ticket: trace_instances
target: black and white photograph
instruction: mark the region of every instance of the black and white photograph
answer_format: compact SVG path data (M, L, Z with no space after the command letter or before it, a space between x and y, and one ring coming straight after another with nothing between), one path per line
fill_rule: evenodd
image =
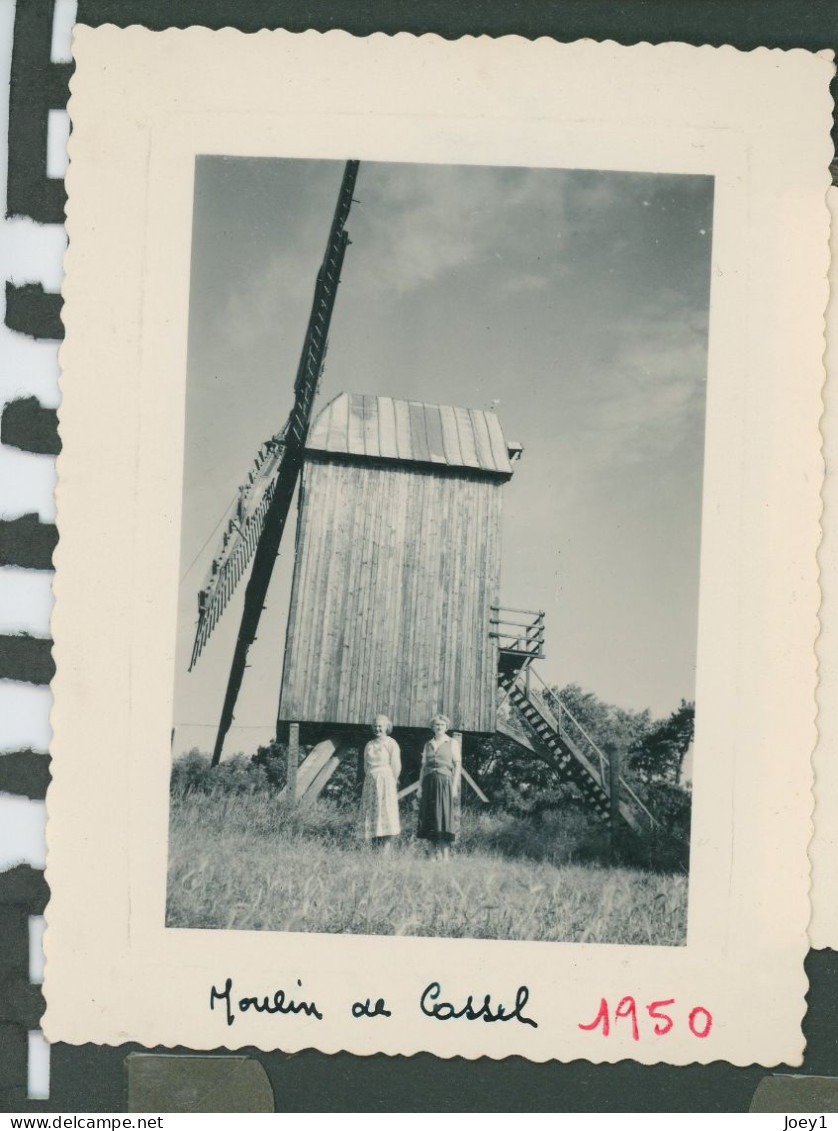
M50 1041L397 1055L759 1065L802 1063L810 905L808 852L816 707L822 399L831 64L810 54L603 43L232 32L97 28L76 32L69 154L56 567L44 1033Z
M680 946L687 942L693 746L714 178L708 175L197 155L194 174L182 516L166 906L167 927Z

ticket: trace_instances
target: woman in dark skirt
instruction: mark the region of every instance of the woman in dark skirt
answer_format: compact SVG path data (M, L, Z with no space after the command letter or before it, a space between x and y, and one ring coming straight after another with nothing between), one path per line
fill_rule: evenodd
M426 744L423 751L420 779L420 798L417 836L433 843L437 857L448 859L450 847L455 838L453 803L459 789L461 773L461 753L459 743L447 733L451 721L445 715L437 715L431 721L433 736Z

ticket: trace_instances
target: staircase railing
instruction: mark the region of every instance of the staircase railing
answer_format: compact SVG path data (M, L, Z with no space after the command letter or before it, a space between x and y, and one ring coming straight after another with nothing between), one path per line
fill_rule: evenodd
M599 785L607 793L610 789L610 762L607 756L565 704L531 667L524 678L530 697L538 700L538 705L560 736L569 738L572 744L581 749L589 761L599 765L600 777ZM648 820L651 827L656 827L660 824L621 773L619 781L621 789ZM532 683L532 679L538 684L535 688Z
M498 640L498 646L502 652L513 653L534 658L543 658L545 633L544 620L544 611L524 610L492 606L490 622L491 628L489 636ZM516 619L524 616L527 620Z
M610 766L608 758L596 742L588 733L576 717L558 696L544 681L535 670L530 669L527 674L530 695L539 699L548 709L555 720L555 728L560 736L569 738L574 745L581 748L591 762L599 766L600 774L600 786L607 791L609 787L609 776ZM532 680L537 684L534 688Z

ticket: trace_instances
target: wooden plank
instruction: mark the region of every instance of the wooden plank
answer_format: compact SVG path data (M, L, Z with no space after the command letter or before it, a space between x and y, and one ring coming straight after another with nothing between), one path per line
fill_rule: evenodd
M419 528L421 533L418 539L421 571L421 603L416 612L419 640L415 659L419 676L417 683L419 690L416 706L419 725L427 725L430 718L440 709L438 673L441 621L439 604L441 591L437 567L441 557L445 553L444 534L441 529L444 518L441 496L442 480L428 473L423 476L425 503L421 512L423 520Z
M312 489L309 504L317 518L314 527L316 534L315 548L307 594L306 617L302 626L301 643L304 661L299 670L301 696L305 713L300 716L301 721L317 720L323 716L321 695L326 683L324 676L325 649L323 643L324 623L328 623L327 599L329 594L328 575L332 559L330 549L333 536L333 514L338 495L340 465L334 464L315 464L312 479Z
M362 399L363 407L363 435L364 453L367 457L376 458L380 456L380 452L378 432L378 405L376 396L364 395Z
M439 479L431 475L422 475L423 504L421 512L421 524L417 524L416 544L420 569L420 593L415 611L416 627L416 642L413 657L416 668L415 687L417 692L415 705L416 725L427 726L427 722L438 710L437 666L439 581L433 568L439 554L439 522L440 518Z
M297 775L297 799L301 798L310 787L327 762L331 759L339 748L342 739L335 737L330 737L317 744L300 764ZM280 798L285 798L286 789L280 792Z
M382 512L386 504L389 475L379 469L363 468L361 497L366 500L364 538L365 556L362 563L361 592L362 596L358 617L358 649L357 672L360 677L355 679L355 691L350 710L353 721L372 725L372 715L380 709L373 704L378 694L373 677L377 638L386 628L379 615L380 596L378 586L378 578L382 556L379 539Z
M373 615L375 622L375 645L371 658L371 687L370 698L375 704L371 713L383 712L393 719L393 706L389 694L390 670L398 648L398 631L395 619L397 586L394 566L396 559L396 548L393 543L393 518L395 510L396 483L399 477L390 473L379 475L382 487L383 504L378 516L377 539L378 544L376 587L377 595L376 610Z
M299 723L291 723L289 727L289 734L287 752L287 774L285 792L285 798L288 806L292 808L296 805L298 793L299 740Z
M316 599L317 570L322 556L318 544L324 533L322 524L318 521L320 486L324 468L322 464L311 464L304 508L311 519L310 533L312 537L307 543L304 558L304 578L299 590L299 610L298 621L295 627L294 653L288 666L294 683L295 693L289 704L285 705L288 717L307 721L311 716L311 707L308 701L308 693L311 686L308 669L312 656L312 650L309 643L312 639L313 609Z
M355 485L359 471L354 467L335 463L329 469L329 497L322 501L322 522L328 525L328 534L322 550L329 560L321 565L324 582L320 591L314 631L317 635L317 622L321 625L321 653L315 674L316 692L314 718L321 721L344 721L337 707L346 673L345 636L348 617L347 607L351 599L351 590L346 586L350 575L350 562L355 550L352 534L353 513L360 500Z
M435 506L437 517L435 537L439 548L434 572L435 608L436 618L433 627L434 684L432 694L433 714L441 711L450 717L458 713L458 703L452 700L450 688L449 670L452 653L451 636L461 613L454 603L457 596L456 591L452 592L452 574L456 569L455 555L451 543L451 522L456 496L457 481L448 476L433 476L436 497Z
M497 415L493 412L485 412L483 416L487 427L494 466L498 471L512 473L512 467L509 459L505 439Z
M534 754L537 753L536 748L531 739L526 735L517 729L513 727L499 716L496 722L496 731L500 734L516 743L529 752Z
M310 628L311 642L307 649L312 655L313 676L306 689L310 704L309 711L312 718L331 717L329 698L333 691L335 675L334 634L341 617L340 607L343 597L341 559L336 549L342 542L340 528L335 525L341 521L340 505L342 490L341 464L329 464L322 467L325 474L320 481L324 491L320 502L321 524L323 528L323 542L319 561L317 599L313 623Z
M359 455L364 455L364 399L362 395L349 394L348 401L347 448L347 452Z
M349 400L348 395L344 393L334 399L331 403L328 421L326 448L331 451L344 453L348 451L348 434Z
M460 519L456 524L459 544L457 552L462 564L458 602L460 608L458 623L460 637L457 650L456 693L459 697L458 710L458 722L465 729L472 728L471 686L475 662L473 634L472 595L478 579L474 569L474 538L479 535L479 516L476 510L478 498L473 481L464 479L459 497Z
M438 671L437 710L441 709L450 716L454 707L455 689L452 678L452 670L456 660L456 647L460 614L459 601L460 594L457 579L460 567L459 556L456 552L455 529L451 524L456 517L455 501L457 481L449 477L437 479L438 507L442 522L442 552L440 556L438 581L441 623Z
M479 728L484 724L487 702L487 635L488 629L487 588L490 582L488 573L490 560L489 545L491 537L490 520L490 493L492 484L482 481L475 485L480 498L479 512L482 535L477 541L477 574L479 581L473 596L473 643L475 659L473 687L473 712Z
M406 582L412 563L411 547L407 536L410 499L413 487L413 476L401 469L393 481L394 493L393 540L397 549L393 564L392 586L395 609L393 629L394 636L393 669L389 684L389 699L393 708L393 720L396 725L408 725L409 717L408 706L404 700L404 690L407 686L408 670L407 631L411 615Z
M335 536L334 523L341 496L340 464L321 464L318 468L316 497L311 500L312 507L317 506L318 526L317 556L314 562L313 584L310 589L306 630L307 635L304 644L306 656L304 693L307 710L306 718L322 719L326 705L323 698L328 691L328 673L325 669L328 661L324 637L328 632L330 621L329 603L332 597L329 586L329 572L333 565L332 547Z
M367 487L368 477L366 468L358 468L356 484L357 503L355 513L354 526L358 543L358 553L353 555L354 570L351 601L348 612L348 628L351 642L347 657L349 665L349 678L346 688L345 719L357 721L359 699L366 674L363 669L361 653L364 645L364 638L366 602L369 596L367 568L370 553L374 551L371 545L371 518L370 507L371 501Z
M410 427L410 438L412 457L416 462L430 462L430 452L429 448L424 404L417 402L408 402L408 412Z
M500 575L500 559L498 552L501 536L498 509L502 488L498 481L482 483L481 487L485 502L484 520L485 534L483 545L483 581L478 610L479 624L480 674L479 678L480 698L479 712L481 730L493 730L495 713L497 682L497 642L489 636L491 607L497 599Z
M471 418L476 450L480 467L489 470L496 470L485 415L481 410L470 409L469 414Z
M475 441L471 416L468 409L456 407L454 410L463 462L464 466L477 468L481 466L478 456Z
M452 823L454 834L459 834L461 825L462 795L462 763L461 766L461 778L458 790L454 793L452 801ZM462 733L455 731L452 736L459 746L462 758L463 752L463 737Z
M413 454L411 441L410 420L407 402L394 400L396 439L399 458L403 460L409 460L413 458Z
M305 807L310 806L318 798L340 764L341 759L334 755L322 768L310 787L300 799L300 806Z
M451 528L456 532L455 550L457 561L457 570L454 581L458 611L455 626L456 631L453 669L451 677L451 693L452 706L459 701L458 713L461 717L461 725L467 730L471 726L465 692L471 660L467 618L463 613L472 577L469 556L469 545L474 535L473 518L473 482L466 479L462 484L456 483L457 490L455 498L457 509Z
M378 397L378 443L381 456L385 458L398 458L398 446L396 436L396 424L394 403L391 397Z
M307 548L307 540L302 532L310 511L298 501L297 544L292 583L291 595L282 661L282 673L280 699L277 717L278 721L292 719L301 717L296 699L296 664L294 660L297 626L302 611L305 589L302 579L306 567L307 552L301 552L301 548ZM308 467L303 471L303 485L301 489L300 500L304 497Z
M355 526L356 508L360 501L358 486L361 475L361 468L352 467L343 469L343 481L344 487L343 508L346 513L346 520L352 526L343 530L343 558L344 578L342 584L342 603L341 620L335 640L337 676L334 700L336 705L334 712L335 721L344 722L348 717L347 700L350 692L353 672L354 612L360 568L360 560L363 550L360 539L353 536L351 530Z
M337 746L333 755L321 767L300 799L301 806L309 806L318 798L340 764L348 748L345 742Z
M489 804L489 799L467 771L462 767L462 775L463 779L471 788L482 802L485 804Z
M462 462L462 457L455 413L452 406L440 406L439 410L442 429L443 445L446 461L451 466L459 466Z
M402 591L404 612L403 634L404 662L399 693L400 716L405 717L407 726L424 725L419 720L417 703L421 702L423 692L418 683L415 667L418 650L421 646L420 629L418 611L423 599L420 534L417 530L417 525L424 509L424 493L425 477L411 473L410 478L411 489L408 495L404 533L406 550L406 557Z
M368 717L370 710L368 705L372 692L370 685L370 665L375 633L380 630L376 616L376 600L375 571L380 557L377 544L378 513L382 503L382 494L386 492L386 472L371 468L363 468L362 473L361 497L365 500L363 534L364 555L361 564L358 611L355 632L356 643L353 665L357 665L350 705L349 716L354 721L365 724L372 721Z
M331 412L334 402L329 402L314 421L310 430L307 442L307 447L311 449L322 449L327 450L329 447L329 428Z
M424 412L429 455L430 460L434 463L447 464L443 438L442 423L439 406L433 405L424 405Z
M618 746L615 742L608 751L609 773L609 808L610 842L612 863L617 864L619 860L620 789L620 751Z
M427 726L430 718L438 709L435 674L436 620L434 616L438 596L437 581L432 571L434 562L439 551L440 506L439 501L439 480L430 475L424 475L422 479L423 487L423 503L420 515L421 523L417 523L419 533L417 537L420 571L420 591L419 602L415 613L418 639L414 659L416 670L415 683L419 690L415 707L417 725Z

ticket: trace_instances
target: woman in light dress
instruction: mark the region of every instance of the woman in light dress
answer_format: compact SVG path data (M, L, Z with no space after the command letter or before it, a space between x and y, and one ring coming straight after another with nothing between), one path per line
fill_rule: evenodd
M420 798L417 837L428 840L433 844L436 855L444 860L449 858L450 847L455 838L454 821L454 801L459 791L462 766L460 744L447 733L451 721L442 714L435 716L431 721L433 736L426 744L423 751L420 779Z
M397 792L397 784L401 769L400 747L391 736L392 723L386 715L378 714L372 725L373 737L366 745L364 751L364 778L361 805L362 831L365 840L375 842L388 851L392 844L392 838L400 833L400 825Z

